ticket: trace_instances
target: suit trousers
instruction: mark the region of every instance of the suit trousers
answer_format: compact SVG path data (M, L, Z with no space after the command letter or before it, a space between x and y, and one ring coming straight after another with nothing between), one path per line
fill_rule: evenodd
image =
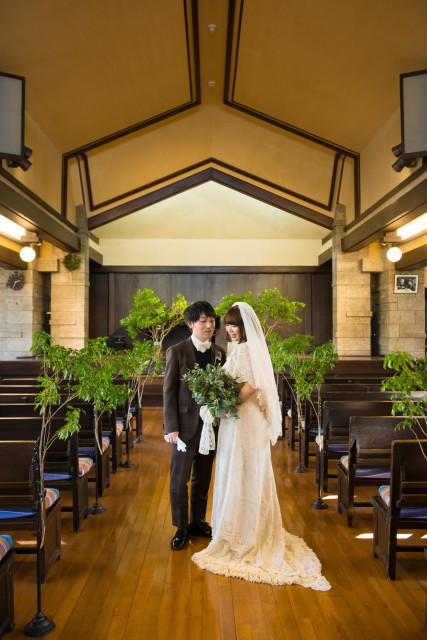
M216 450L210 451L209 455L202 455L198 451L201 429L200 423L197 436L188 444L186 452L177 451L177 445L171 444L170 487L170 497L173 525L179 528L188 526L189 522L197 524L205 521L209 487ZM188 511L188 484L191 475L190 502L190 519ZM218 428L214 428L216 441Z

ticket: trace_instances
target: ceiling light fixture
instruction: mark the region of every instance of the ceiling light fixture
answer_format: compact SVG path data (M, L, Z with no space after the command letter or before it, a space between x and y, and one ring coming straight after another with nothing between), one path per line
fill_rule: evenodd
M416 219L397 229L397 235L403 240L404 240L417 234L427 230L427 212Z
M0 232L10 236L18 240L20 240L22 236L24 236L26 232L25 228L19 225L0 214Z
M207 26L208 32L212 34L216 32L217 28L217 25L213 24L210 24Z
M402 255L402 250L398 247L393 246L388 249L388 250L386 254L387 258L390 262L397 262L401 259Z

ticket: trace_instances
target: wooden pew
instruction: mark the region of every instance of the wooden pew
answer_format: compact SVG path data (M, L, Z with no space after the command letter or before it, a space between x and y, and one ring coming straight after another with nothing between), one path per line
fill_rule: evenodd
M399 530L427 530L427 458L427 440L418 441L414 439L396 441L392 444L391 467L391 479L387 498L387 487L381 488L381 495L373 497L373 526L374 530L373 553L383 561L389 579L395 579L396 571L396 556L397 552L427 552L427 541L420 545L397 544L397 534Z
M320 395L317 408L320 418L320 423L323 423L324 403L327 401L357 401L361 400L366 401L373 401L390 400L392 393L391 391L383 392L379 390L374 391L370 385L328 385L321 385ZM306 468L309 463L309 455L316 456L314 451L311 455L309 448L310 442L314 442L318 434L318 430L317 419L311 403L307 400L304 407L305 421L305 427L301 434L301 446L303 463ZM317 403L317 392L313 395L312 400ZM337 386L342 388L337 390Z
M5 441L1 440L0 445L0 526L1 532L24 531L33 534L37 531L37 483L42 482L42 490L44 493L44 485L38 474L34 461L34 457L36 444L34 440L17 440ZM54 501L46 510L44 515L45 525L45 534L41 549L41 571L42 579L46 580L48 573L48 569L61 555L61 527L60 514L62 499L54 496ZM16 553L34 553L38 550L32 545L22 544L15 547ZM26 515L13 516L17 509L22 511ZM12 517L7 517L7 511Z
M104 442L102 448L102 454L95 446L93 406L89 403L77 402L71 402L69 406L81 409L80 418L80 430L78 434L78 444L80 456L91 457L95 463L95 472L98 482L98 492L101 497L104 490L110 484L109 461L111 450L110 442ZM26 402L24 403L0 403L0 417L24 417L41 416L34 403ZM63 419L68 407L64 407L56 414L58 418ZM93 479L89 475L89 481Z
M355 489L359 486L370 486L377 487L390 481L391 453L391 447L394 440L412 438L412 432L407 429L395 429L403 418L391 416L352 416L349 423L349 453L338 465L338 511L344 514L347 519L348 527L353 525L354 507L372 507L372 501L354 501Z
M14 613L13 584L13 567L15 556L15 552L12 546L12 540L10 536L0 535L0 638L5 631L11 631L15 628Z
M88 499L88 472L91 466L85 462L89 458L79 459L77 432L65 440L56 440L47 452L44 470L44 477L49 487L56 488L61 491L71 491L72 499L72 506L61 505L61 511L73 513L73 528L75 532L79 531L81 520L87 518L89 512ZM42 419L39 415L29 417L0 417L0 441L23 441L27 440L36 441L41 432ZM53 418L52 423L52 431L58 430L63 423L62 418ZM79 467L85 471L84 475L79 475Z
M328 473L329 460L338 460L348 453L349 431L349 420L351 416L370 416L391 415L393 402L389 400L352 400L326 400L323 406L322 445L316 440L316 467L317 479L321 484L324 491L328 491L328 479L338 475Z

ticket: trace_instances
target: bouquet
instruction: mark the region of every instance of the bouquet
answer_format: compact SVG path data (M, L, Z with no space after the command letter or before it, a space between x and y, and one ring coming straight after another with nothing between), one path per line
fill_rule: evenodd
M239 381L225 372L221 365L214 365L208 364L205 369L201 369L197 363L193 370L184 375L183 378L187 383L194 399L198 404L207 406L211 414L215 418L220 412L225 412L231 417L238 418L237 406L242 402L239 396L240 388Z

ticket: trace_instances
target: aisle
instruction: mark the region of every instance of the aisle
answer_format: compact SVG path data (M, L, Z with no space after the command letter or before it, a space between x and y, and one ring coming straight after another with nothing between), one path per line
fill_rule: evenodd
M293 533L302 536L318 555L332 587L330 592L317 592L297 586L272 587L214 575L197 568L190 560L192 553L203 548L208 541L199 538L179 553L170 550L170 540L174 531L171 523L169 501L169 449L162 436L162 409L144 410L144 443L135 446L131 455L135 468L118 470L101 500L106 514L87 518L78 534L73 534L70 514L63 515L62 558L52 569L48 582L42 589L43 612L55 622L56 628L48 637L53 640L143 640L187 640L306 639L415 640L427 637L425 618L425 597L416 580L426 579L426 565L419 554L406 557L398 566L398 579L394 582L387 581L383 564L372 556L372 539L356 537L371 532L371 515L368 510L356 519L355 526L350 530L336 510L336 498L328 499L329 510L317 511L309 507L317 495L312 461L307 474L293 474L298 459L283 440L273 448L273 460L285 527ZM15 609L16 629L4 640L25 638L23 628L36 612L35 566L34 557L17 558L15 574Z

